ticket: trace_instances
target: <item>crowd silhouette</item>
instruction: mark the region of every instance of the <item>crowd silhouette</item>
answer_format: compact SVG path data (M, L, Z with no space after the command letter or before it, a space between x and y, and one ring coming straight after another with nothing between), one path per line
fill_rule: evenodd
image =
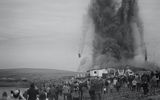
M118 95L122 95L124 91L127 94L129 90L131 94L132 93L136 93L141 96L157 95L156 94L158 93L156 92L159 88L160 78L160 72L156 71L154 72L150 71L147 73L136 73L132 75L109 75L106 77L93 77L77 78L73 78L69 80L65 80L60 82L39 82L31 83L29 88L23 93L19 90L18 89L10 92L10 94L7 94L7 92L3 92L1 100L110 100L106 98L117 93Z

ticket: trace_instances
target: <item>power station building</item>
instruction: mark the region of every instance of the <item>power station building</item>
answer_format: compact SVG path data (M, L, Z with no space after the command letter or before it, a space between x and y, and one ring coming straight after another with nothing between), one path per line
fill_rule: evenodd
M117 74L121 76L122 75L134 75L134 72L130 69L125 69L127 70L123 69L117 69L111 68L108 68L104 69L94 69L87 71L88 75L91 77L103 77L105 75L110 75L115 76Z
M94 77L101 77L105 74L110 74L115 75L116 71L114 68L109 68L105 69L94 69L87 71L89 74L89 76Z

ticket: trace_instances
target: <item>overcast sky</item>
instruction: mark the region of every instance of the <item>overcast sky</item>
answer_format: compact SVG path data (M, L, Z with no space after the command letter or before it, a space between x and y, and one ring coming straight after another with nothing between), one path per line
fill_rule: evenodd
M0 0L0 68L43 68L48 68L70 70L76 70L79 64L80 60L77 56L80 42L80 37L82 36L83 16L86 12L87 7L90 0ZM140 0L140 4L145 28L145 39L147 46L150 59L156 61L160 58L160 10L159 12L160 6L160 0Z

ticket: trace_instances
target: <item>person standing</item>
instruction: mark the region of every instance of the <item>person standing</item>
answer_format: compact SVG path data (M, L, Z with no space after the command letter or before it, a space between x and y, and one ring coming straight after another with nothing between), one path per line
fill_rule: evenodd
M39 100L46 100L47 97L45 92L42 88L39 93Z
M137 83L136 86L136 91L139 92L140 92L141 88L141 81L139 73L138 75L137 73L135 79Z
M136 89L137 82L135 78L132 82L132 91L135 91Z
M53 98L54 98L56 93L56 89L54 85L52 85L50 89L48 94L48 98L49 100L53 100Z
M56 86L55 91L55 98L54 96L55 100L58 100L59 94L59 88L60 87Z
M33 82L30 86L30 87L27 91L27 100L36 100L39 93L38 90L35 89L35 86Z
M157 83L156 76L153 76L151 80L150 79L150 84L151 88L150 86L151 92L151 94L155 95L156 93Z
M3 92L2 97L2 99L0 100L7 100L8 97L7 92Z
M83 86L82 88L83 94L82 100L88 100L90 97L89 90L87 86Z
M66 97L67 99L70 93L70 89L69 85L65 84L63 87L63 92L64 100L66 100Z
M109 85L109 88L108 91L109 89L108 93L113 93L114 85L112 81Z
M94 84L95 88L95 92L96 100L102 100L102 95L103 85L103 81L99 78L97 79L96 79Z
M80 100L80 94L77 88L74 88L74 89L71 95L72 95L72 100Z
M116 86L115 86L118 93L119 93L121 86L120 80L118 79L117 78Z
M149 88L148 82L143 82L142 85L144 95L147 95L149 91L148 86Z
M91 100L95 100L95 88L93 83L91 83L90 86L89 93Z

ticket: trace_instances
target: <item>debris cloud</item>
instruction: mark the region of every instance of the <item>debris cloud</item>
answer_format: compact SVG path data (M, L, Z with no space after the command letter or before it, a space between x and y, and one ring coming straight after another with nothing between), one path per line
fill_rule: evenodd
M145 61L146 50L144 41L143 36L143 24L141 20L139 12L138 1L136 0L92 0L88 11L88 16L92 22L94 31L92 34L93 38L92 43L92 67L90 68L94 68L94 66L99 66L99 68L105 68L109 65L123 61L137 60L138 61Z

